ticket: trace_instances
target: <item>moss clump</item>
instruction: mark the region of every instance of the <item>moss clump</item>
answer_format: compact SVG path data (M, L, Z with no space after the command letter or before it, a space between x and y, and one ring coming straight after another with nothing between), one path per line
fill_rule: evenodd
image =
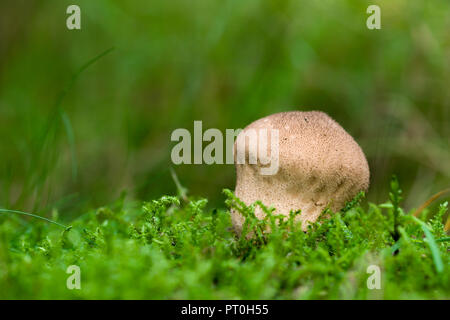
M291 213L288 219L272 215L272 210L259 203L247 207L229 191L225 190L228 205L240 211L246 218L243 233L239 238L232 231L229 210L205 209L208 202L204 199L183 200L167 196L139 205L119 201L109 207L86 213L72 222L72 227L63 231L56 226L35 220L26 222L20 216L0 214L0 299L45 299L49 298L116 299L346 299L436 299L450 299L448 239L444 231L443 219L447 209L447 202L441 205L431 220L414 219L400 208L401 192L395 180L391 185L390 202L380 205L359 206L360 195L340 212L332 214L330 219L321 218L304 233L293 218L302 212ZM71 265L78 265L81 270L81 290L70 290L66 288L67 268ZM367 267L377 265L381 271L381 289L367 289ZM255 219L254 206L259 206L267 213L264 220Z

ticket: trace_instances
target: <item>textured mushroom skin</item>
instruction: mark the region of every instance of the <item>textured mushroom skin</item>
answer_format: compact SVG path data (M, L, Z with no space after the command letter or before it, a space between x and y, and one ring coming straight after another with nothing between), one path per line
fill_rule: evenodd
M278 129L279 135L279 171L274 175L262 175L260 170L261 164L235 164L237 176L235 194L245 203L249 205L259 200L266 205L276 207L275 214L281 214L288 215L291 210L301 210L299 218L302 222L302 229L306 231L308 223L316 221L323 210L328 206L334 212L339 210L360 191L367 191L369 184L369 167L363 151L351 136L335 121L326 114L318 111L304 112L294 111L274 114L255 121L245 128L241 134L251 128L257 130L261 128ZM231 214L232 222L236 232L240 234L244 220L239 212L232 210ZM261 219L265 215L258 206L255 211L256 216ZM235 153L242 146L235 143ZM249 149L244 146L247 159Z

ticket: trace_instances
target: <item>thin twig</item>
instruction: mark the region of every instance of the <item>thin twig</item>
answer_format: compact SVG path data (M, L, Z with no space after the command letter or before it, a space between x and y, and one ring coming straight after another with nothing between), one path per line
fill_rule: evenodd
M413 216L418 217L423 210L427 207L435 200L443 195L447 193L450 193L450 188L446 189L445 189L437 193L431 197L420 206L413 214Z

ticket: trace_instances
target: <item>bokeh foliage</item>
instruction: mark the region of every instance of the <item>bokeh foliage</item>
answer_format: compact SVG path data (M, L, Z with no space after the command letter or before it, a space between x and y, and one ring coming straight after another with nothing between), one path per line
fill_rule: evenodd
M368 198L376 202L385 198L388 177L394 172L398 174L407 194L406 207L416 207L434 192L448 186L450 174L449 122L450 102L450 15L450 3L445 0L423 1L418 0L370 1L351 0L265 1L248 0L206 1L195 0L143 1L77 0L82 12L82 31L70 31L65 27L66 9L71 1L44 1L18 0L0 3L0 205L7 208L45 212L57 207L65 215L110 202L126 189L131 197L146 199L175 193L175 186L170 176L170 133L177 128L192 129L194 120L203 120L204 128L242 128L257 118L279 111L320 109L328 113L356 138L368 157L372 175ZM193 193L207 197L213 205L223 204L222 187L234 188L234 168L229 165L187 165L174 168L180 179ZM368 4L379 4L382 11L382 30L372 31L365 28ZM58 106L57 100L82 65L111 47L112 51L84 70Z

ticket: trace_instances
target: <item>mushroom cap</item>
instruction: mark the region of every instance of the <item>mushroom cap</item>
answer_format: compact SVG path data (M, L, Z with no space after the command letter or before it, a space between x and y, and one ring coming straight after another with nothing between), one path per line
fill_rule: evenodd
M272 175L262 175L260 169L267 166L259 161L255 164L249 164L246 160L244 164L235 163L237 176L235 193L247 206L259 200L267 206L275 207L275 214L289 215L290 211L301 210L301 214L296 217L302 221L302 229L307 230L308 223L316 221L324 209L328 207L334 212L339 210L360 191L367 191L369 184L369 167L363 151L351 136L335 121L326 114L319 111L302 112L298 111L293 111L274 114L255 121L246 127L239 135L235 143L235 152L244 152L247 161L255 149L249 148L248 144L237 143L242 135L250 129L256 129L257 133L261 129L278 129L279 154L278 171ZM231 214L234 227L237 233L241 232L244 219L239 212L232 210ZM263 212L258 206L255 210L256 216L261 219L265 216ZM258 139L271 139L265 137L258 133ZM270 141L267 148L272 152Z

